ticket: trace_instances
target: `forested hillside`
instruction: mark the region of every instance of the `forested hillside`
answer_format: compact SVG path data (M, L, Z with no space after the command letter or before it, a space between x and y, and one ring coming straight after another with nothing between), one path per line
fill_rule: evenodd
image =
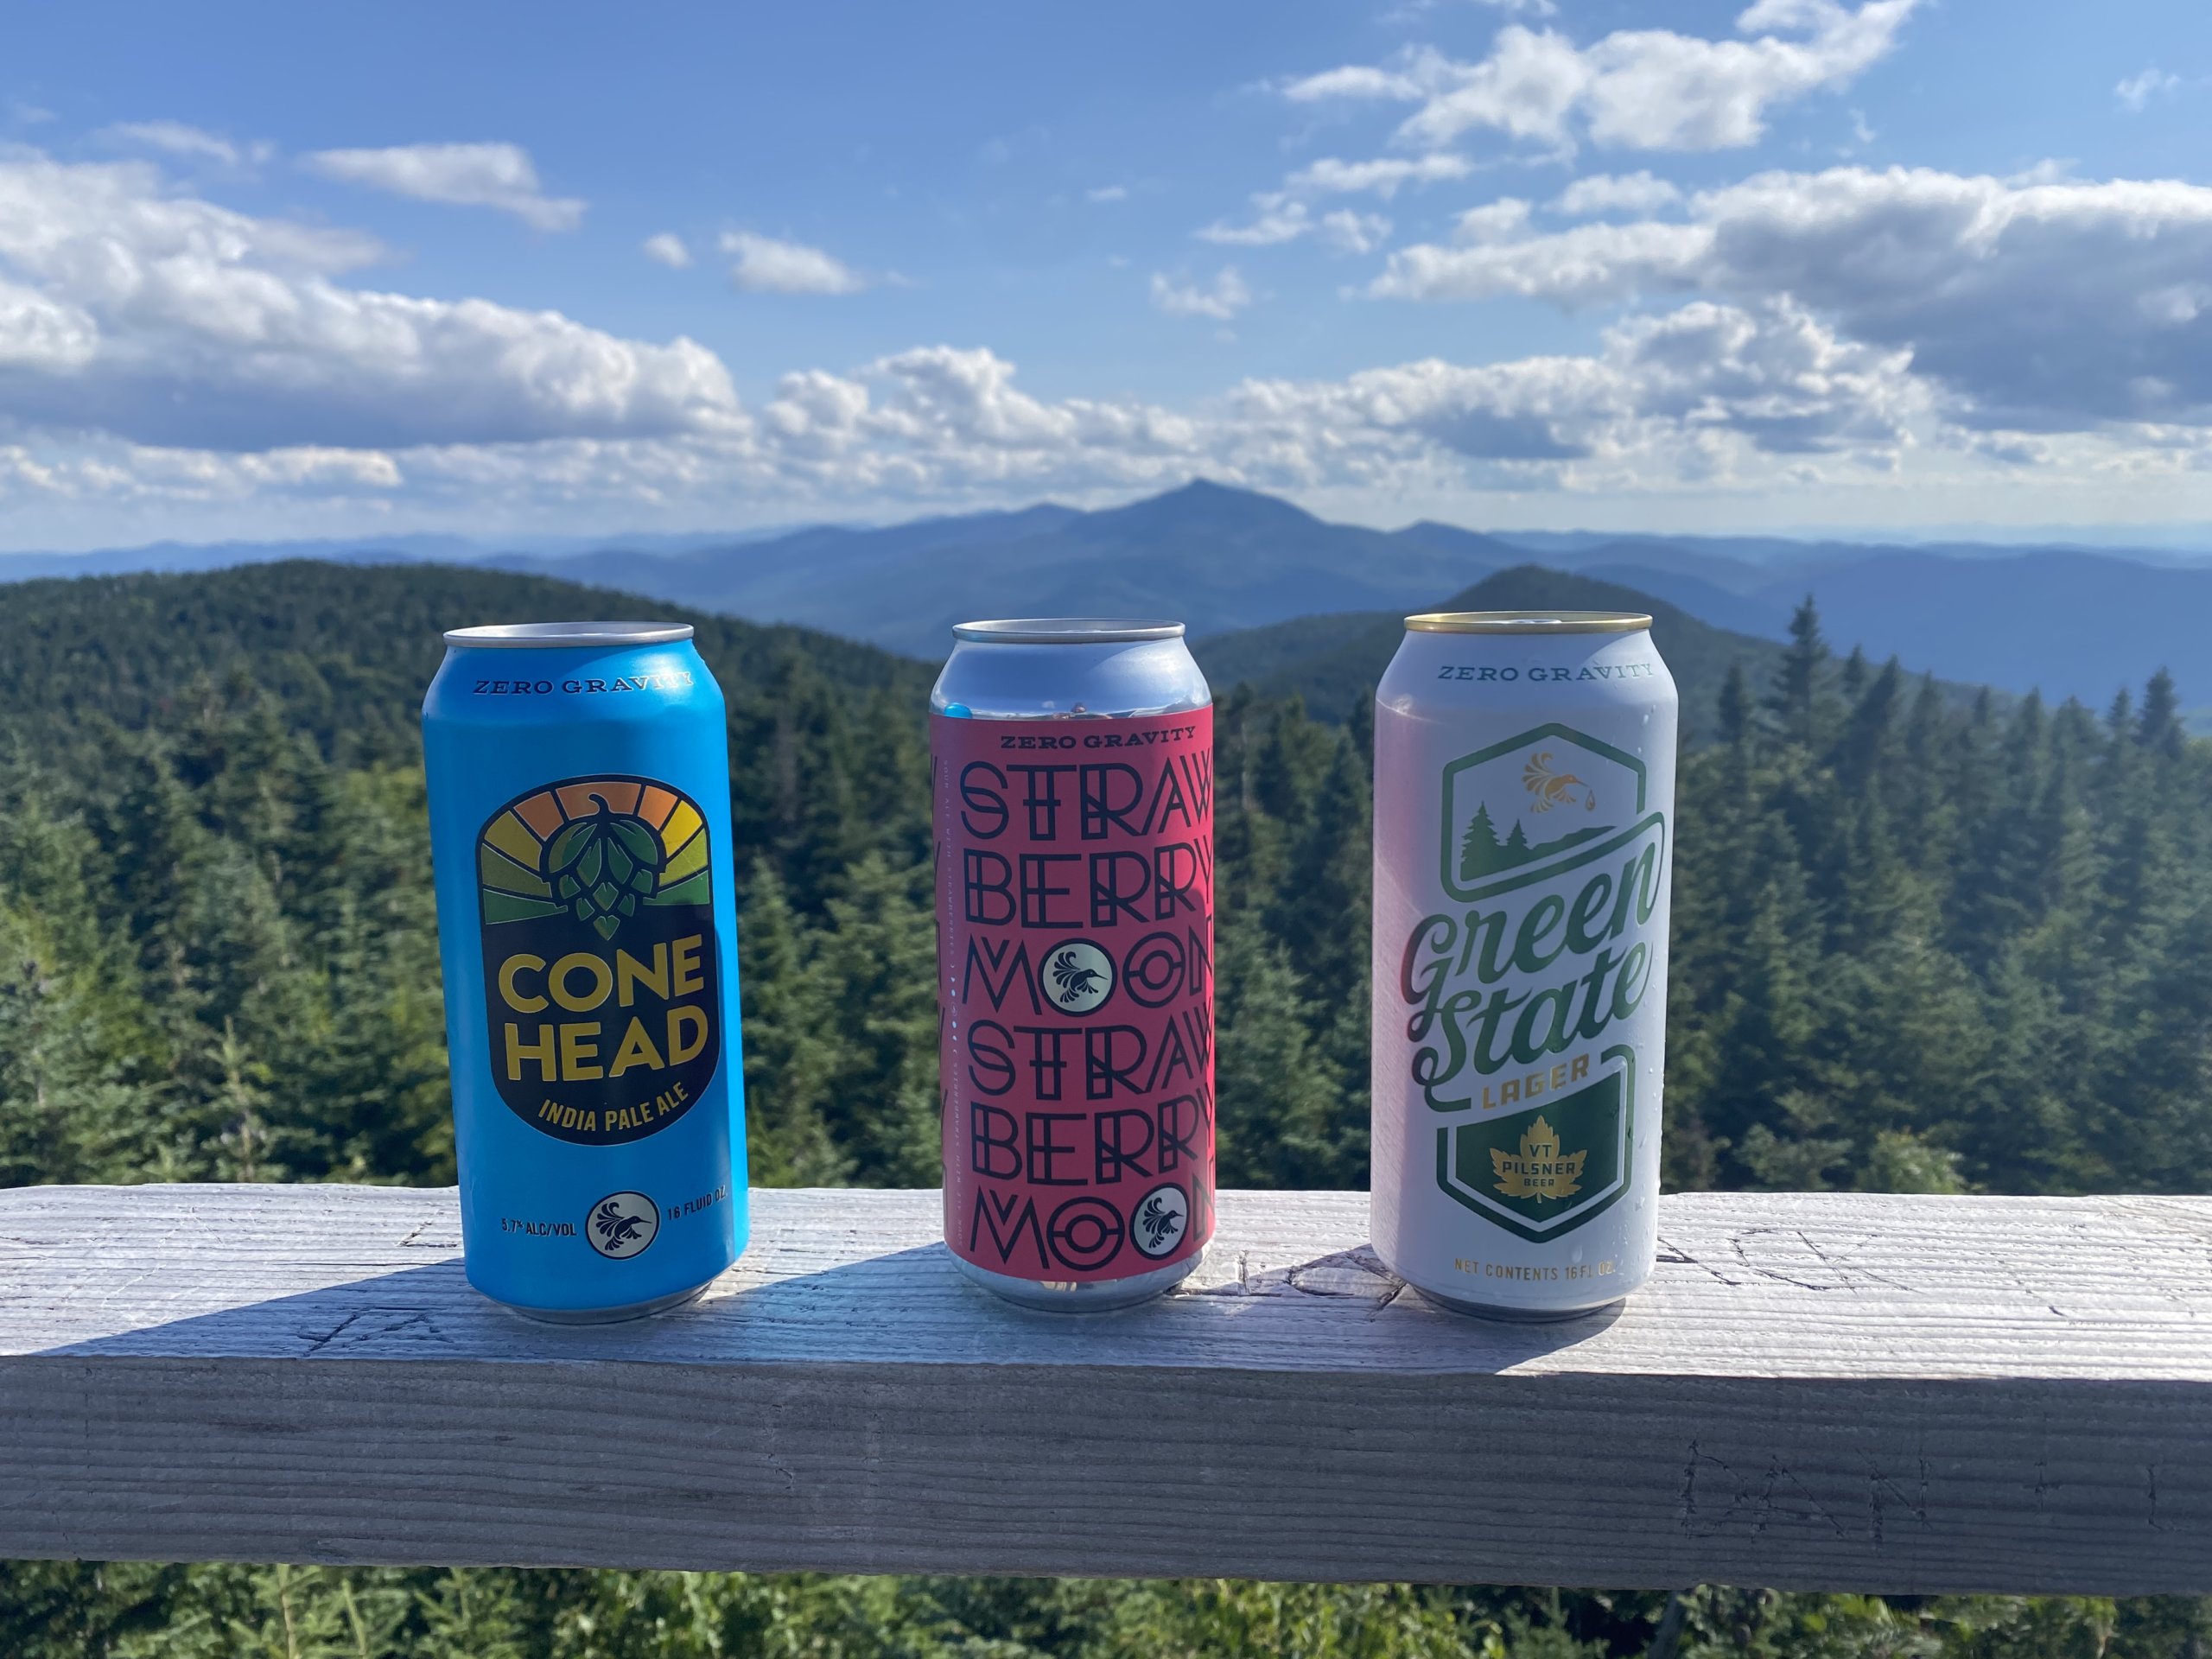
M2212 1175L2212 747L2185 739L2164 677L2105 710L1976 702L1826 648L1808 611L1791 645L1750 671L1670 641L1677 674L1713 681L1711 736L1683 765L1666 1141L1672 1185L2020 1191L2206 1191ZM664 607L482 572L283 565L200 576L31 584L11 591L0 658L0 1183L191 1179L450 1181L451 1144L415 709L445 625ZM1572 1655L1642 1652L1663 1597L1236 1586L1113 1586L572 1574L26 1567L0 1569L0 1650L10 1654L1111 1654L1207 1651ZM923 734L927 668L818 636L697 617L702 647L729 696L755 1182L929 1185L937 1180L935 1046ZM1366 1177L1368 729L1313 718L1297 701L1219 686L1219 1116L1224 1185L1358 1186ZM2177 1654L2212 1630L2196 1604L1913 1604L1714 1591L1693 1596L1686 1653Z
M1429 607L1440 611L1539 609L1630 610L1652 615L1654 641L1670 666L1681 698L1683 726L1695 741L1709 737L1716 727L1719 693L1732 666L1740 664L1757 680L1770 677L1784 649L1775 642L1711 626L1682 609L1611 582L1522 564L1497 573ZM1402 613L1381 612L1310 616L1197 641L1192 652L1217 689L1246 683L1264 697L1300 697L1309 713L1334 721L1351 719L1379 680L1404 634Z
M798 628L755 626L630 594L619 595L559 581L451 566L407 569L296 561L188 575L124 575L22 582L0 594L0 735L35 744L99 750L111 727L174 729L181 697L237 697L246 684L269 696L289 734L312 738L327 758L341 765L416 758L421 696L442 655L442 631L487 618L530 622L615 611L624 617L690 620L700 647L728 684L763 687L784 658L803 652L823 678L857 690L892 689L909 698L934 677L931 670L884 652Z

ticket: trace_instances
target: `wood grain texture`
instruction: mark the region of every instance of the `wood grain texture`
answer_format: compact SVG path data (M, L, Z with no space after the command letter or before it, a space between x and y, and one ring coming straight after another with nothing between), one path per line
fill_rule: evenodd
M365 1187L154 1187L0 1192L0 1556L1387 1579L1665 1586L1703 1580L1885 1592L2212 1592L2212 1199L1703 1195L1662 1199L1660 1274L1624 1310L1550 1328L1491 1325L1435 1311L1388 1275L1366 1249L1363 1195L1225 1192L1208 1262L1183 1292L1129 1313L1075 1319L1013 1311L957 1279L938 1244L935 1192L756 1192L753 1246L700 1304L660 1320L592 1331L532 1325L476 1297L462 1279L453 1194Z

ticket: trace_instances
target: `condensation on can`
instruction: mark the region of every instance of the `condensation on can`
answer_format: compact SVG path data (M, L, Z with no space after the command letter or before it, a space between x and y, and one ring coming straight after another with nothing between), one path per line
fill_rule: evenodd
M559 1323L601 1323L658 1313L689 1300L734 1262L747 1235L737 949L724 698L681 624L572 623L456 629L423 704L423 729L467 1276L481 1293L529 1317Z
M938 861L947 1243L961 1274L1010 1302L1047 1312L1102 1313L1133 1306L1168 1291L1198 1267L1212 1224L1211 692L1175 621L1073 618L980 621L956 626L954 648L931 696ZM1167 765L1203 763L1206 791L1205 910L1202 924L1205 1048L1192 1097L1204 1097L1203 1160L1165 1168L1156 1150L1139 1181L1157 1183L1144 1198L1185 1230L1166 1265L1103 1279L1052 1260L1062 1236L1048 1219L1079 1205L1102 1203L1096 1185L1070 1185L1071 1197L1036 1216L1039 1268L1032 1274L997 1271L963 1255L964 1228L990 1237L981 1164L999 1149L975 1138L977 1112L1053 1109L1099 1134L1083 1088L1040 1099L1034 1086L988 1096L976 1087L971 1033L981 1005L959 960L968 928L947 817L960 783L947 766L950 730L963 753L995 722L1020 722L995 741L1033 746L1001 755L1007 767L1067 766L1124 759L1122 735L1182 728L1173 715L1203 716L1203 746L1186 741ZM1094 944L1087 912L1083 927L1042 929L1053 941L1081 946L1072 972L1099 968L1111 982L1102 1001L1075 1016L1093 1024L1123 1017L1137 986ZM1007 1198L1007 1227L1020 1229L1027 1198ZM1098 1173L1095 1144L1082 1143L1090 1173ZM1173 1189L1179 1197L1163 1206L1154 1200ZM1081 833L1065 837L1071 849L1084 846ZM1136 1217L1119 1217L1135 1238ZM1108 1109L1135 1109L1126 1102L1108 1100ZM1173 1110L1152 1098L1145 1109Z
M1573 1318L1618 1301L1649 1278L1656 1242L1678 700L1641 614L1517 612L1414 617L1376 695L1371 1235L1380 1260L1427 1298L1460 1311L1522 1320Z

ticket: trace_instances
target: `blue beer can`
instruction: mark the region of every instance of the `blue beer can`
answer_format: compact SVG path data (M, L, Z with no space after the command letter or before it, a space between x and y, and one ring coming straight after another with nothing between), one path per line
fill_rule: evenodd
M423 730L467 1273L477 1290L531 1317L562 1323L608 1322L655 1313L690 1300L735 1260L747 1236L739 993L724 696L680 624L583 622L468 627L446 632L447 655L423 701Z

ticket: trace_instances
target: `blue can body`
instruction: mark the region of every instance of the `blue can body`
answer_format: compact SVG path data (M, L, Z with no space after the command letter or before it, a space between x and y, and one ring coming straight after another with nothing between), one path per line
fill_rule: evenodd
M738 969L724 697L680 625L562 624L456 630L423 704L423 728L467 1278L486 1296L537 1317L578 1323L633 1317L683 1301L734 1262L747 1237Z

